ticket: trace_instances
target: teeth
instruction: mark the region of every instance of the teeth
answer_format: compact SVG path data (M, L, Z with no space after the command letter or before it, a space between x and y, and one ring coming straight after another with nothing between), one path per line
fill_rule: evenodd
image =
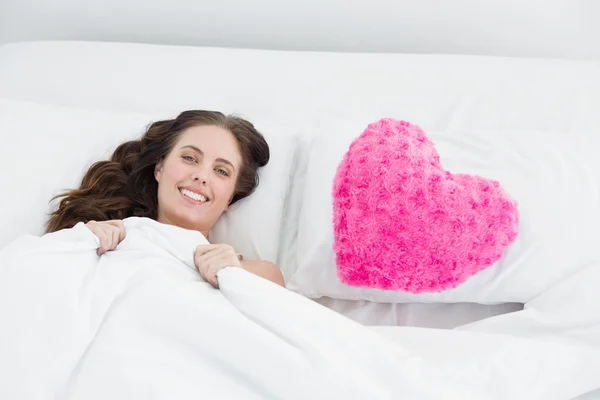
M203 202L204 202L207 200L203 195L195 193L189 190L185 189L181 189L181 193L186 196L196 201Z

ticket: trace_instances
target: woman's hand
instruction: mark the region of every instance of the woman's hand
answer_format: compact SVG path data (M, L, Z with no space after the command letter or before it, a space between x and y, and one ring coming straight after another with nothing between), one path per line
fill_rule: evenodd
M100 246L97 250L97 255L99 256L109 251L115 250L117 246L125 237L125 228L123 222L120 220L109 220L100 222L94 221L90 221L84 225L93 233L97 236L100 241Z
M197 246L194 256L195 265L202 277L216 288L218 287L217 272L225 267L231 266L234 267L241 267L240 261L235 251L231 246L224 244L210 244Z

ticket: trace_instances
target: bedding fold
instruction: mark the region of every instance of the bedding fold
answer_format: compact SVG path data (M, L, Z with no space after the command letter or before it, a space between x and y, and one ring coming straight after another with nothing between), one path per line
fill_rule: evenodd
M125 219L127 235L115 251L97 257L98 239L83 225L40 237L22 236L0 251L0 317L4 323L0 333L0 397L15 399L104 399L108 398L185 399L199 398L222 399L426 399L449 398L474 399L557 399L578 395L594 389L593 371L600 371L600 353L597 347L568 341L548 341L487 332L436 331L431 329L397 328L388 332L378 332L358 324L314 302L236 267L219 271L220 291L203 280L193 266L194 247L207 242L201 234L141 218Z

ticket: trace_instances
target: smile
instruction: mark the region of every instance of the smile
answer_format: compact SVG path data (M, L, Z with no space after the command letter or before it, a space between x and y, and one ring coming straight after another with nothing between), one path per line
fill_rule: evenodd
M193 192L187 189L180 189L180 193L181 192L183 196L200 203L206 202L209 199L207 198L201 194Z

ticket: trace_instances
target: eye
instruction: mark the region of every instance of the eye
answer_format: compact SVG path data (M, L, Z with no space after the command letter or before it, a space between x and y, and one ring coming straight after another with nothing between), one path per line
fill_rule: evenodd
M225 176L229 176L229 175L228 171L222 168L217 168L216 171L220 174Z
M183 159L190 162L197 162L197 161L193 156L185 155L181 157L183 158L181 159Z

